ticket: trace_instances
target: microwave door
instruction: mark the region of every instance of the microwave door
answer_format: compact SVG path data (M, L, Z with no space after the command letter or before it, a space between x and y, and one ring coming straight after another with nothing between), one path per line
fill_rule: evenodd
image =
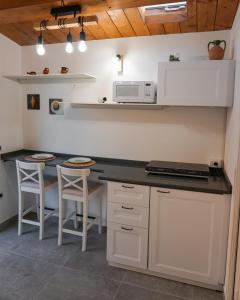
M143 96L142 98L143 93L143 89L141 85L135 84L127 84L125 85L120 85L116 86L116 97L118 100L118 102L123 102L136 103L143 102Z

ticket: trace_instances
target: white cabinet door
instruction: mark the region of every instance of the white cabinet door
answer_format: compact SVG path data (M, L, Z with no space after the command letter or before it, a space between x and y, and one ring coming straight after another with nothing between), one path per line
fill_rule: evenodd
M109 222L107 232L107 257L108 261L135 267L145 269L147 268L147 259L148 237L148 230L146 229L112 223Z
M209 61L172 62L160 62L158 68L158 76L157 101L159 105L190 106L217 106L221 107L232 106L233 102L234 78L234 61L229 60L215 61Z
M194 281L210 284L218 286L224 283L228 228L228 223L230 200L222 195L216 195L193 192L174 190L169 190L157 188L151 188L150 211L149 250L149 270Z

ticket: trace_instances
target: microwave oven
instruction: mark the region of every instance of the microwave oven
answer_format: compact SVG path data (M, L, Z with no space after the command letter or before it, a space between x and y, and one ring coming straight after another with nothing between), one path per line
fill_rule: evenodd
M155 103L156 97L155 86L154 82L148 81L115 81L113 84L113 102L122 103Z

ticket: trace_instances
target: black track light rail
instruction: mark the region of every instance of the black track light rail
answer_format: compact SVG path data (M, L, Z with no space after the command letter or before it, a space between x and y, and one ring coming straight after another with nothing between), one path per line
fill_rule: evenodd
M76 5L64 6L63 4L63 6L52 8L50 13L56 20L59 16L60 17L66 16L73 15L75 19L76 15L81 13L81 7L80 5Z

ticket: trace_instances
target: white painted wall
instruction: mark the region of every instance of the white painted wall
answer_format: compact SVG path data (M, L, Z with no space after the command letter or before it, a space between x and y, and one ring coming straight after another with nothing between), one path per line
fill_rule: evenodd
M234 103L233 107L228 109L227 116L226 136L225 153L225 169L232 184L233 188L233 192L231 202L230 231L229 229L229 241L227 265L226 280L226 300L239 299L238 295L233 295L234 290L233 287L235 272L235 265L237 241L239 226L239 194L240 196L238 179L235 174L239 174L238 155L239 157L240 128L240 8L238 10L231 33L231 40L233 56L236 62L235 87ZM239 283L237 283L236 290L239 288Z
M22 118L22 101L21 97L22 89L18 84L2 78L0 76L0 88L1 92L0 97L0 144L2 147L2 152L12 151L23 147ZM15 167L11 164L7 164L0 161L0 190L3 194L3 198L0 198L0 223L1 223L15 215L17 211L16 176ZM0 34L0 74L21 73L21 47Z
M234 182L234 175L236 167L237 158L239 149L238 149L240 134L240 38L239 34L240 30L240 11L238 11L231 34L231 40L233 55L233 57L236 62L235 87L234 103L233 107L228 109L227 118L226 138L225 155L224 160L225 158L225 165L226 171L232 183Z
M93 109L89 110L72 109L67 105L65 118L58 116L52 116L48 114L48 99L52 97L63 98L65 102L96 102L99 97L107 96L111 100L113 80L151 80L156 81L158 61L167 61L169 54L179 52L182 60L207 58L207 42L214 39L224 39L229 43L230 32L225 30L217 32L130 38L88 42L88 51L84 54L76 52L70 55L65 53L63 44L51 45L47 46L47 54L43 57L36 56L35 47L22 47L22 58L23 72L33 70L40 72L45 67L49 67L52 73L59 72L61 66L69 66L72 73L83 72L89 73L97 77L96 83L40 85L29 85L24 87L24 125L24 147L28 148L107 157L146 160L154 159L203 163L208 163L210 158L223 158L225 133L226 110L219 108L166 108L160 111L97 110ZM41 110L32 112L26 109L26 93L41 93ZM118 53L124 54L124 74L118 77L115 72L112 61L113 56ZM226 57L230 56L227 52Z

